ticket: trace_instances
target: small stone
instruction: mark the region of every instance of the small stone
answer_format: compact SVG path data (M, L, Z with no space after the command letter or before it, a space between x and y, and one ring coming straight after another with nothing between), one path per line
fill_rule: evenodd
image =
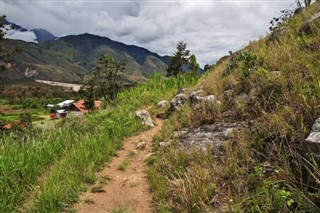
M141 150L145 149L146 145L146 142L142 141L144 142L141 142L137 143L136 149Z
M160 141L159 146L163 148L168 147L171 145L171 142L161 142Z
M281 72L279 71L271 71L271 74L276 77L279 77L281 74Z
M154 153L150 153L146 155L145 155L143 159L144 159L144 161L148 160L150 157L154 155Z
M226 138L230 137L230 135L234 132L234 128L229 128L225 130L224 135Z

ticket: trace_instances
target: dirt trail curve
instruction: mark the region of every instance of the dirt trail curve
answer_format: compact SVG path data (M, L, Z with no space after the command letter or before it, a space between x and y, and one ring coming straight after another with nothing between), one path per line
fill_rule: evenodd
M120 212L121 209L124 212L130 212L145 213L152 212L152 196L149 189L146 170L146 165L145 158L147 154L151 153L152 137L163 127L163 121L157 118L156 122L156 126L135 136L126 139L122 150L118 151L117 156L113 158L110 164L98 174L98 179L97 183L89 188L88 192L83 193L80 197L80 203L78 207L78 213L99 213ZM143 140L146 144L145 149L137 149L137 143L142 142Z

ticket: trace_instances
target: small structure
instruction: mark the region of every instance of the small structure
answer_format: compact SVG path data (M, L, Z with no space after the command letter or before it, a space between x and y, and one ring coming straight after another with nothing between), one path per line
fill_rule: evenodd
M56 110L55 113L55 118L65 118L67 114L67 111L64 109L58 109L60 110Z
M73 114L74 115L80 116L84 113L86 113L90 111L90 109L88 109L85 105L85 101L83 100L79 100L78 102L74 102L69 108L69 112ZM100 101L94 101L94 107L93 107L94 109L101 108L102 104L102 102Z
M66 100L62 102L57 104L61 109L69 109L69 108L74 102L74 100Z

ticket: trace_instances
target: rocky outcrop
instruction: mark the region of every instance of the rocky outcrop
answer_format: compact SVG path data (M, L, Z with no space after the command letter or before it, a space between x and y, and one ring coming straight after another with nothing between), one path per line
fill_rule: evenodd
M234 132L246 127L245 123L217 123L212 125L207 125L194 129L183 129L182 131L174 132L174 136L176 136L181 141L178 146L181 150L194 150L202 152L207 152L209 148L212 155L219 156L225 152L225 146L226 142Z
M310 19L306 20L301 26L298 32L298 35L310 35L314 33L313 27L320 27L320 13L316 13L318 14L313 15Z
M137 110L135 113L135 115L141 119L142 119L142 124L146 125L150 127L154 127L154 124L149 112L145 110Z
M306 139L307 147L306 145L307 150L305 151L310 152L310 153L314 158L317 162L320 162L320 118L318 118L313 125L311 131L309 135Z
M171 105L171 109L174 110L180 110L182 106L186 103L188 99L185 93L180 93L178 94L172 99L170 103Z
M171 108L173 111L176 110L180 110L183 105L189 100L190 100L191 105L195 108L200 104L210 104L208 105L220 104L220 103L216 98L214 95L211 95L205 96L205 91L201 89L196 90L192 92L191 92L189 96L186 94L185 90L181 89L180 89L178 93L172 100L170 103L171 104Z

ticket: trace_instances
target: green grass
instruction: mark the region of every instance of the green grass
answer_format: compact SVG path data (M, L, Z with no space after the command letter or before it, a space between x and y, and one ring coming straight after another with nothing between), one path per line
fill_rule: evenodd
M118 207L120 208L116 208L111 211L113 213L129 213L130 212L128 208L126 207Z
M62 122L59 127L26 131L22 134L14 133L0 135L0 212L14 212L18 211L39 212L60 212L78 201L79 193L84 190L86 183L92 183L95 179L95 173L115 154L117 149L121 148L123 139L128 136L135 134L146 127L141 127L141 121L133 116L133 112L148 105L153 105L175 93L178 88L176 79L165 80L157 72L148 83L141 85L119 94L117 100L110 104L108 109L95 112L80 119L76 118ZM181 76L181 80L185 85L196 82L192 79Z
M123 160L118 166L117 169L121 171L125 171L129 164L130 163L128 159Z

